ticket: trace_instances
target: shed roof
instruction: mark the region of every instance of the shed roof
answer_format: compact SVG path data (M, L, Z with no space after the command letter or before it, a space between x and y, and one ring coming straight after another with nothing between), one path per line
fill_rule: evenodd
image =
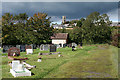
M51 36L51 39L67 39L68 35L68 33L57 33L53 34L53 36Z

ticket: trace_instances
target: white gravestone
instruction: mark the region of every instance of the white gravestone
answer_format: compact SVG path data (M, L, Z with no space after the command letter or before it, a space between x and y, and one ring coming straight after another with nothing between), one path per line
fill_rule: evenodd
M41 62L41 58L40 60L39 58L37 62Z
M26 49L26 53L29 54L33 54L33 49Z
M12 61L12 69L10 69L10 73L15 77L22 76L31 76L31 71L30 71L23 67L25 66L22 64L21 65L19 60L14 60L16 61Z

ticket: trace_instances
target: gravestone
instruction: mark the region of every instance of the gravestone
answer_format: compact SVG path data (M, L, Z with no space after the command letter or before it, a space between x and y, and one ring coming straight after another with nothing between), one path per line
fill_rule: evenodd
M16 61L12 61L12 70L14 70L19 71L18 66L20 63L20 61L18 60L14 60ZM21 70L21 69L20 68L20 70ZM22 70L23 70L23 69L22 68Z
M30 45L33 50L33 44Z
M20 52L25 52L25 45L20 45Z
M56 52L56 46L54 45L50 45L50 52Z
M58 44L53 44L58 48L60 48L60 45Z
M72 43L71 43L66 46L71 47L72 47Z
M9 45L3 45L3 53L6 53L8 51L9 47Z
M49 48L49 45L44 45L44 49L46 52Z
M35 44L33 44L33 49L36 49L37 47L37 45Z
M25 49L32 49L32 46L31 45L27 45L26 44Z
M41 44L40 47L40 51L45 50L43 48L43 44Z
M20 49L20 45L16 45L16 48Z
M40 48L40 45L36 45L36 48Z
M26 49L26 53L28 54L30 54L28 53L33 54L33 49Z
M75 51L75 46L72 46L72 51Z
M9 49L8 50L8 56L14 56L12 55L16 56L20 56L20 50L18 48L14 47L13 47Z
M10 73L15 77L22 76L31 76L31 71L27 70L29 69L24 68L24 65L19 63L21 62L18 60L14 60L16 61L12 61L12 69L10 69Z
M31 53L32 55L33 51L32 46L31 45L27 45L25 46L26 52L27 54Z
M80 45L82 48L83 43L81 41Z
M77 47L77 44L76 43L72 43L72 47L73 46Z
M44 51L42 50L47 51L49 49L49 45L45 44L47 45L41 44L40 49L40 51Z

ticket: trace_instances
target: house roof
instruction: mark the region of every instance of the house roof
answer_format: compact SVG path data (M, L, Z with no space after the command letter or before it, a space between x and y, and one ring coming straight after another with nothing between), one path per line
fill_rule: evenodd
M67 39L68 35L68 33L57 33L53 34L53 36L51 36L51 39Z

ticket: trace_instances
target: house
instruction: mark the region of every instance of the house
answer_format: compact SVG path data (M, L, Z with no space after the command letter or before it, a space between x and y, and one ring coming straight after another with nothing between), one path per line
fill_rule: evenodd
M109 26L120 26L120 22L111 22L113 23Z
M63 29L65 27L62 25L60 25L56 24L58 25L53 25L53 28L56 29Z
M68 33L55 33L52 37L51 35L52 43L53 44L59 44L62 48L63 46L63 45L67 43Z

